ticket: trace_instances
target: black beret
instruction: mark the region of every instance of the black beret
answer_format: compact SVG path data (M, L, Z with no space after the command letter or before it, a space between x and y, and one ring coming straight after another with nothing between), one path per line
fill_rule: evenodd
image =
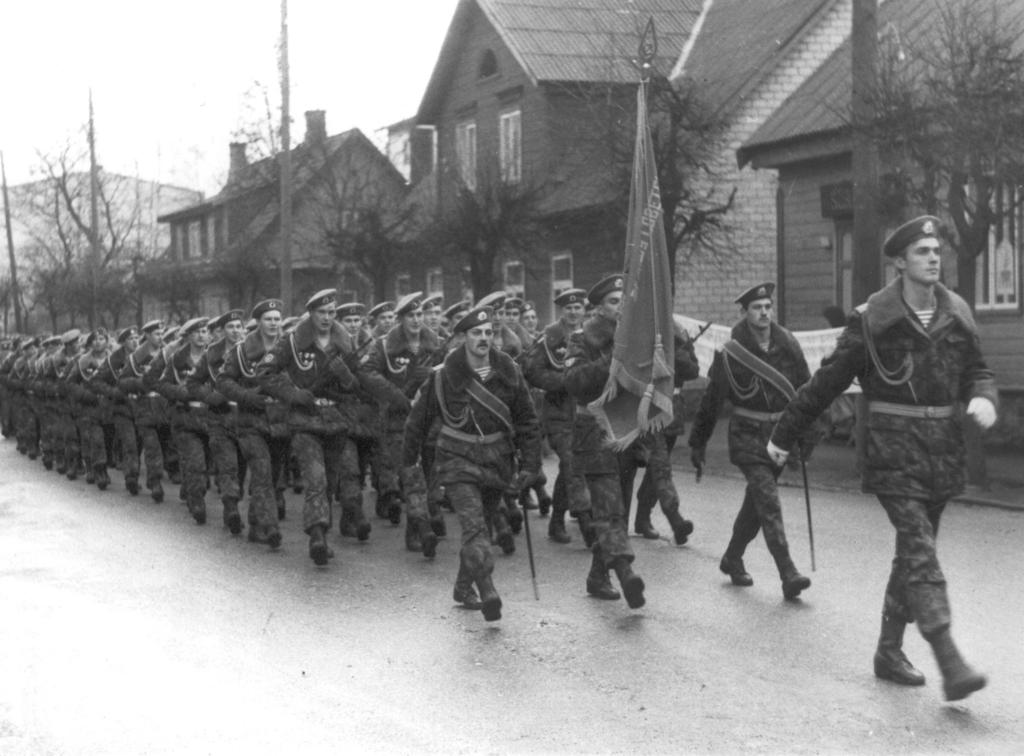
M33 347L38 346L40 342L39 338L35 336L29 336L20 346L20 350L26 350ZM53 338L58 338L56 337L50 337Z
M506 299L504 303L504 309L522 311L524 304L523 299L515 296L511 296Z
M215 318L211 318L208 322L209 329L222 328L228 323L234 320L243 321L244 317L244 312L240 309L232 309Z
M354 316L358 316L362 317L365 313L366 309L362 303L356 302L351 302L339 305L336 312L336 316L339 318Z
M170 326L164 330L162 337L165 343L170 343L174 341L180 330L178 326Z
M395 306L394 311L396 316L402 316L413 312L421 308L422 292L418 291L406 295L399 299Z
M257 303L251 311L250 318L254 320L259 320L265 313L272 311L283 313L283 302L278 299L266 299Z
M305 304L307 311L318 309L336 303L337 297L337 290L332 288L318 291L309 298Z
M600 304L607 295L615 291L622 291L624 287L624 276L620 272L603 278L590 289L587 294L587 298L590 303L596 306Z
M453 333L463 333L473 328L491 323L494 316L492 308L485 305L478 305L471 309L455 322L452 327Z
M372 307L367 313L367 317L375 318L386 312L393 312L395 308L395 303L390 301L384 301Z
M775 288L775 284L771 282L766 282L754 286L743 292L734 302L740 305L745 309L754 301L767 298L772 299Z
M890 257L898 256L906 247L924 238L938 238L941 221L937 217L930 215L923 215L904 224L895 230L884 242L883 249L885 256Z
M132 337L138 335L139 331L135 326L130 326L123 329L117 334L116 340L119 344L123 344L127 340Z
M181 336L187 336L205 326L208 324L208 319L201 316L190 319L180 326L179 332Z
M58 335L53 335L41 340L37 337L33 337L29 340L36 342L33 344L27 343L22 347L39 345L46 347L55 346L61 344L61 337Z
M103 337L109 339L109 333L106 328L99 327L89 333L85 341L85 346L91 346L97 337Z
M458 314L466 311L471 307L471 303L464 301L460 301L446 308L443 313L443 317L447 318L450 322L453 321Z
M489 307L496 311L503 309L505 303L508 298L508 294L503 291L495 291L478 300L473 308L484 307Z
M81 335L81 331L77 328L73 328L60 335L60 340L64 345L68 345L77 342L77 341Z
M587 292L580 288L570 288L559 294L554 300L555 306L563 307L572 304L584 304L587 296Z
M163 323L160 319L156 319L147 322L140 329L142 333L148 333L163 327Z
M444 298L443 294L438 293L436 294L430 295L424 298L421 303L421 308L424 310L436 308L441 308Z

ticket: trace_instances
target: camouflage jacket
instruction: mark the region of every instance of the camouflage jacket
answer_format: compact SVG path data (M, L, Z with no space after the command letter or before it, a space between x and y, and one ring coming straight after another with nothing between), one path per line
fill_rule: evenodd
M420 330L420 346L415 354L410 347L403 328L399 324L369 347L364 366L367 381L373 386L375 395L392 398L386 402L389 419L388 425L400 430L407 414L408 402L427 379L432 367L440 363L444 357L443 346L436 333L425 327Z
M927 330L904 303L901 292L902 279L897 279L852 313L834 351L786 410L771 439L780 448L789 449L797 437L856 377L868 402L885 402L896 405L947 407L981 396L997 402L995 378L982 357L978 332L969 308L963 299L940 284L935 287L936 309ZM867 419L867 439L862 484L864 492L943 500L961 492L965 483L965 454L960 411L945 417L911 417L873 410Z
M587 404L600 397L607 383L614 345L614 339L617 322L599 315L594 315L585 321L582 331L574 333L570 336L565 362L565 388L576 403L572 447L574 471L584 474L618 473L618 454L605 445L605 432L586 408Z
M432 370L412 406L404 429L403 464L408 466L416 464L432 428L439 424L443 426L437 440L436 472L441 483L468 482L491 488L505 488L511 483L514 472L514 456L518 453L520 469L538 473L541 465L540 430L530 391L517 365L509 356L492 347L490 352L491 374L480 384L507 407L510 417L510 427L469 392L471 384L481 380L469 366L465 349L459 348L449 353L442 364ZM459 436L446 434L445 428L455 431Z
M541 336L535 340L531 347L521 359L524 374L528 382L533 386L544 391L544 398L541 410L543 419L549 431L553 431L565 426L571 426L574 416L574 402L567 392L565 385L565 361L571 330L562 318L545 328Z
M788 398L781 391L720 350L715 356L708 375L708 383L689 437L689 445L694 448L704 448L713 432L724 402L729 401L733 407L764 414L779 413L787 406ZM809 370L801 348L789 331L775 323L771 323L769 349L762 351L751 329L744 320L732 327L731 338L786 377L795 389L809 380ZM772 464L765 448L775 422L747 417L734 411L730 420L728 437L730 461L735 465L758 464Z

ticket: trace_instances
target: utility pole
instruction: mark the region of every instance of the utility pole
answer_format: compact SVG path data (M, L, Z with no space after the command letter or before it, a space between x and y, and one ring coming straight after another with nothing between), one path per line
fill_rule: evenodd
M280 222L280 241L281 245L280 264L280 296L286 313L292 313L292 265L291 242L292 218L292 171L290 145L290 94L288 48L287 0L281 0L281 34L279 60L281 93L282 97L281 128L282 150L280 164L280 199L281 203Z
M16 332L20 334L23 328L20 300L20 293L17 278L17 267L12 228L10 206L4 159L2 151L0 151L0 174L2 174L2 188L4 207L4 216L8 249L11 283L11 295L13 302Z
M849 309L864 302L881 284L881 256L880 221L878 207L878 155L869 130L875 118L875 103L877 75L877 0L853 0L851 48L853 144L852 157L853 197L853 303L844 303Z
M99 186L98 167L96 159L94 118L91 88L89 94L89 108L88 139L90 166L90 247L89 276L90 288L89 321L90 330L97 326L97 278L101 261L98 203Z

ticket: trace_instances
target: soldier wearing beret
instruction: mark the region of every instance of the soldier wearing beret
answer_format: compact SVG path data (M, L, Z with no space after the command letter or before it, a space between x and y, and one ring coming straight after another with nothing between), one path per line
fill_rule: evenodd
M920 686L926 681L901 650L906 623L914 622L931 645L943 677L945 698L959 700L986 685L986 678L969 667L958 652L950 633L951 615L945 577L937 559L936 538L942 512L950 498L965 490L965 449L959 403L966 404L968 420L988 429L996 420L997 392L993 374L983 358L978 330L967 302L941 284L940 219L926 214L902 225L885 241L884 250L900 275L852 313L835 349L808 384L789 403L771 437L768 452L780 464L803 432L856 377L867 401L868 415L862 474L864 490L877 496L896 532L895 555L883 603L881 631L874 659L875 676L903 685Z
M565 361L570 335L582 331L586 293L584 289L572 288L560 293L553 302L561 311L559 319L545 328L526 355L523 361L524 374L529 383L544 392L540 413L541 423L550 445L559 458L559 470L554 486L551 517L548 529L548 537L559 543L569 543L571 539L565 528L564 515L571 510L580 520L580 526L585 532L590 532L590 509L577 504L587 499L581 478L573 478L572 455L572 442L575 402L568 394L565 383Z
M489 307L476 307L465 314L455 325L455 330L465 335L464 345L449 352L441 366L429 372L428 380L416 397L405 428L403 476L409 498L424 500L427 486L418 463L424 442L434 424L440 424L435 463L441 481L458 515L461 529L460 563L453 594L454 600L469 608L480 608L486 621L500 620L502 604L492 579L494 565L484 513L497 507L506 491L520 489L530 484L540 470L540 444L538 424L529 390L515 362L492 346L493 314ZM515 454L519 454L519 473L515 472Z
M644 581L632 569L634 554L628 542L623 491L623 472L636 464L633 446L620 453L608 448L604 431L586 405L598 398L607 384L616 328L622 303L623 274L614 274L601 280L588 291L587 299L594 307L594 315L585 322L582 332L571 334L566 358L565 387L576 402L572 453L574 473L583 476L591 505L595 540L592 547L593 559L586 583L587 593L601 599L615 600L621 597L609 580L609 569L615 570L629 607L634 609L644 605Z
M77 422L78 410L77 404L72 401L68 384L65 380L79 354L79 340L82 335L80 329L74 328L60 334L60 349L51 360L43 378L49 384L49 395L56 414L56 444L66 464L65 475L70 480L76 480L80 475L87 474L92 478L92 470L85 470L81 454L81 446Z
M197 371L209 341L208 318L196 317L185 322L178 331L180 342L165 354L162 373L150 386L169 402L169 416L174 439L179 456L182 481L181 493L191 515L199 526L205 524L207 516L205 496L207 486L206 465L209 449L209 419L207 407L195 392L189 382ZM159 356L150 368L150 374L161 364Z
M38 427L38 451L42 456L44 467L49 470L55 468L59 475L67 472L63 444L59 442L59 418L57 403L56 383L59 371L54 365L54 361L62 359L62 343L59 334L40 339L37 344L40 348L35 356L27 362L25 382L27 391L26 404L34 419L31 423Z
M40 341L38 337L30 336L20 342L17 356L12 364L8 377L8 385L12 402L12 420L15 429L16 447L19 453L28 455L33 460L40 454L40 423L32 402L31 374L39 353ZM50 462L52 467L53 461L52 456Z
M210 454L222 503L222 521L232 534L241 533L242 525L238 505L241 498L241 484L245 476L244 461L235 435L230 425L231 408L226 397L216 388L217 377L225 361L227 353L245 338L245 313L240 309L232 309L210 320L207 325L210 340L219 335L203 352L194 370L186 379L186 388L192 401L202 406L192 409L194 414L204 414ZM255 510L250 506L249 521L250 528L258 524Z
M809 371L801 347L790 332L772 321L774 283L763 283L748 289L735 300L741 307L742 318L731 330L731 340L716 354L708 376L708 383L689 438L692 464L700 470L704 465L706 444L713 432L724 402L729 401L733 408L729 426L729 460L741 469L747 481L745 496L733 526L732 537L720 563L720 569L736 586L750 586L754 581L745 568L742 558L749 543L762 531L781 578L783 596L791 601L810 586L810 579L799 573L790 556L777 488L777 480L782 468L766 454L765 445L792 392L808 381ZM804 458L809 454L810 437L804 439Z
M276 299L267 299L255 304L250 316L258 326L239 343L229 348L217 376L216 387L227 399L231 406L229 420L249 474L249 542L266 544L275 549L280 546L282 538L279 525L279 510L275 483L282 475L289 458L290 434L283 405L263 392L257 374L258 365L279 341L283 303Z
M280 339L267 353L257 368L257 381L261 383L262 391L288 405L288 422L293 432L292 451L299 464L304 495L303 528L309 537L309 556L317 566L325 566L333 553L327 542L332 516L330 495L343 476L349 476L353 468L358 476L358 461L346 455L345 435L350 427L337 406L341 397L352 392L358 385L358 367L353 339L336 320L337 292L333 288L316 292L306 303L307 318L299 322L288 336Z
M400 522L402 501L406 506L406 526L405 543L408 550L421 552L429 558L434 555L438 537L437 528L443 533L443 516L438 512L431 513L423 500L410 501L403 495L399 475L402 464L402 448L405 422L411 401L433 367L441 361L444 354L443 347L436 334L423 326L422 292L415 292L402 298L394 309L399 322L383 339L379 339L369 350L366 365L367 380L375 386L378 395L388 397L383 409L383 443L386 468L380 471L378 482L379 514L386 515L394 525Z
M443 294L435 294L424 297L421 303L421 307L423 314L424 325L438 336L442 343L446 342L450 335L442 326Z
M96 390L104 396L110 408L114 437L120 450L119 464L124 475L126 489L133 495L137 495L139 491L139 440L127 394L118 387L118 376L123 369L129 356L138 346L139 328L130 325L117 333L115 349L108 353L98 371L94 381Z
M454 325L463 314L471 308L471 303L464 300L460 300L447 308L443 312L441 321L442 325L450 334L454 334Z
M391 329L394 325L396 320L395 309L396 303L391 301L384 301L372 307L367 313L367 323L370 328L371 336L375 339L383 338Z
M108 465L104 427L106 420L106 403L101 401L104 397L99 385L98 375L105 362L107 355L108 333L104 328L91 331L86 340L86 351L69 363L64 380L68 387L68 400L76 407L76 424L81 446L81 452L88 474L87 481L95 483L100 490L104 490L109 486Z

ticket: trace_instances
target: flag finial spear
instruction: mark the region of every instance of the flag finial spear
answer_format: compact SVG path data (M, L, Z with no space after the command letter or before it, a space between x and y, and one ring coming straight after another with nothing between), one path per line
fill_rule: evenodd
M642 81L646 82L649 78L653 67L653 62L657 52L657 39L653 16L649 18L641 37L638 49L638 57L637 61L640 69Z

